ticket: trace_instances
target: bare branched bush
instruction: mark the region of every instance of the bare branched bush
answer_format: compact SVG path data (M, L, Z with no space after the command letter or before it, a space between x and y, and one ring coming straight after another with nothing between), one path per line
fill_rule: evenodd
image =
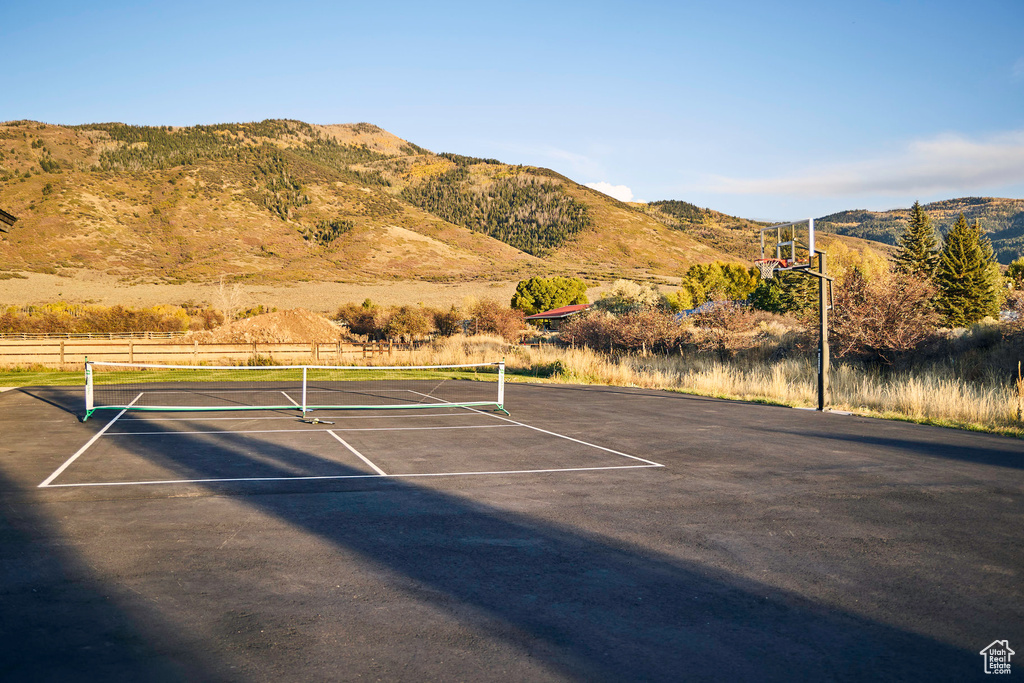
M747 307L731 301L716 301L706 307L705 311L693 316L693 324L703 332L698 338L698 346L705 349L709 348L714 350L720 360L725 360L732 356L734 347L743 345L734 343L739 334L753 331L759 313Z
M600 350L614 350L666 352L676 350L689 340L686 327L672 314L652 306L627 312L617 317L600 310L594 310L571 318L563 324L559 334L561 341L572 346Z
M231 285L227 285L223 276L220 279L216 293L216 304L229 320L234 320L242 307L243 294L238 283Z
M859 357L891 364L900 355L912 350L934 332L939 321L939 315L930 304L936 291L930 283L914 277L884 273L868 281L858 269L852 269L835 290L835 307L831 315L830 338L834 355Z

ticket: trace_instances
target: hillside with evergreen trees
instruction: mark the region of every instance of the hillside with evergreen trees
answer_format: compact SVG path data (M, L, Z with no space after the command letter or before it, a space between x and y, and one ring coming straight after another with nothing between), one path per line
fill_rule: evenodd
M730 257L716 248L677 233L640 210L590 190L550 170L451 153L436 154L368 123L320 126L288 120L178 127L100 123L66 127L21 120L0 124L0 203L21 220L0 242L0 276L11 277L20 272L65 273L96 270L131 281L178 282L213 280L222 276L258 282L325 279L337 281L511 279L526 273L651 277L676 274L690 264Z
M971 197L935 202L921 206L943 236L954 226L961 212L970 225L979 223L984 234L991 242L998 261L1005 265L1024 255L1024 199ZM908 208L875 213L864 210L843 211L816 219L816 228L820 231L869 239L896 246L900 236L907 226L912 211Z

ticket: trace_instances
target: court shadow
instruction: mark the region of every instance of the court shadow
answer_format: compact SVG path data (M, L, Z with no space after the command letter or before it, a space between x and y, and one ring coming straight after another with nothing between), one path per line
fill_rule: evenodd
M967 446L959 439L943 441L925 440L933 435L921 432L922 438L914 440L887 436L872 436L864 434L847 434L837 431L815 430L806 425L804 430L789 430L776 427L762 427L762 431L790 435L795 438L847 442L901 451L908 454L1016 469L1024 469L1024 444L1018 438L971 434L950 429L950 436L962 437L969 436L972 442ZM1000 443L1006 447L994 447L978 445L983 438L986 443Z
M313 495L244 495L271 492L258 483L203 484L240 495L238 500L303 532L386 570L379 575L397 602L408 601L398 612L415 620L415 605L425 603L462 623L475 643L483 636L505 642L528 661L539 662L562 678L592 681L758 680L763 681L901 679L953 680L972 675L979 664L973 654L934 639L876 621L747 578L563 525L481 503L409 479L383 478L318 483ZM318 466L316 455L275 445L272 458L254 456L265 451L265 443L254 435L232 434L232 457L250 461L258 472L286 477ZM133 453L194 480L216 478L219 468L200 458L184 458L180 448L161 448L159 439L119 436ZM391 609L373 626L384 644L394 631L430 634L430 624L398 629ZM531 480L533 496L548 485L550 496L560 495L557 480ZM454 667L460 645L439 639ZM258 579L241 572L234 579L239 583ZM302 490L300 483L283 490ZM365 473L348 467L352 476Z
M136 604L127 609L113 587L103 584L83 561L76 557L48 520L34 512L39 506L18 491L15 485L0 473L0 584L0 681L155 681L214 680L230 670L215 663L207 650L188 648L159 615Z
M81 419L84 414L84 400L82 387L25 387L14 390Z

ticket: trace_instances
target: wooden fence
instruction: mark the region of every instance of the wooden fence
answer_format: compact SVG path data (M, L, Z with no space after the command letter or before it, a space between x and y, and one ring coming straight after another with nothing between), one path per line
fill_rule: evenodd
M84 364L86 358L93 361L190 365L203 363L210 364L232 364L269 359L276 363L317 364L333 364L342 365L349 361L394 353L401 346L390 342L346 343L338 342L282 343L214 343L153 341L128 339L119 341L59 340L16 340L0 339L0 365L8 367L38 365L57 367Z

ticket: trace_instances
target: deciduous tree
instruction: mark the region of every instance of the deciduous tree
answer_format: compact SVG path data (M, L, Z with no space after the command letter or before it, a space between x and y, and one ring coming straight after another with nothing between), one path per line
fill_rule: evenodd
M586 295L587 285L582 279L556 276L551 278L535 277L519 282L511 301L511 307L528 315L534 314L568 305L589 303Z

